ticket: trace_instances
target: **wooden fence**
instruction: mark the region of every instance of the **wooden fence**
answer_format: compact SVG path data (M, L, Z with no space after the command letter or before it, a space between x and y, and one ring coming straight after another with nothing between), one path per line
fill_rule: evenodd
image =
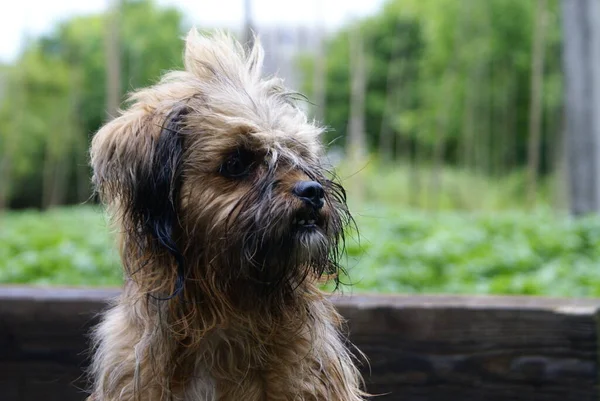
M369 392L381 395L374 400L439 401L584 401L599 400L598 313L600 309L600 300L567 300L520 297L404 296L376 296L356 295L335 297L335 301L343 315L349 320L351 339L370 358L370 366L363 369ZM97 320L97 313L105 307L107 299L118 295L118 290L6 287L0 287L0 401L80 401L85 399L85 381L81 373L86 366L87 334Z

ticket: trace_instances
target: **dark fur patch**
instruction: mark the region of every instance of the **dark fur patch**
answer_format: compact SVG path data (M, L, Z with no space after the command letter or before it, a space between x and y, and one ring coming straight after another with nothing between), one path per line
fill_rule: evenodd
M177 278L173 293L165 297L149 295L154 298L166 300L174 297L182 292L184 287L185 267L184 257L178 246L175 236L178 229L178 203L180 198L181 180L181 172L183 152L183 138L181 134L181 126L183 118L188 111L184 108L179 108L170 113L166 118L157 141L153 143L152 157L150 161L138 164L134 179L123 192L128 198L127 209L124 214L129 221L128 230L146 260L133 271L129 270L130 276L134 276L135 272L149 263L152 259L161 258L166 253L174 259L177 265Z

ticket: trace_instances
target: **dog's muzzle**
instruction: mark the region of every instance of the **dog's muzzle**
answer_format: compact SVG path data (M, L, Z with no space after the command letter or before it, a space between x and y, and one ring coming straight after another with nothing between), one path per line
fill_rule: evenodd
M323 187L318 182L314 181L299 181L294 187L292 191L294 195L301 199L307 206L312 208L318 211L324 206L324 195L325 195Z
M303 206L295 215L292 223L296 228L310 230L323 227L324 223L324 219L321 210L324 205L324 195L325 195L323 187L317 181L299 181L292 190L293 194L303 201Z
M297 211L292 222L292 223L295 228L304 229L310 230L324 227L324 218L322 214L318 211L312 208L307 207L303 207Z

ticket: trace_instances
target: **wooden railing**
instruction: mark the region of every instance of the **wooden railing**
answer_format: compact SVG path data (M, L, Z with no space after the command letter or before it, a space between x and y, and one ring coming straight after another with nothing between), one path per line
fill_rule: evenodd
M350 339L369 357L370 365L363 368L369 392L381 395L374 400L439 401L588 401L600 399L599 384L598 318L600 300L574 300L520 297L416 296L378 296L355 295L334 297L338 308L349 321ZM97 320L97 313L105 308L107 300L117 295L119 290L10 287L0 287L0 401L80 401L86 398L83 370L86 366L88 344L86 335Z

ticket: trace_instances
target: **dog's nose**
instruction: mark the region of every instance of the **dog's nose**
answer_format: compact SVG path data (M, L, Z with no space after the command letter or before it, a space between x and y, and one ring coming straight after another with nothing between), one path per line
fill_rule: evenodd
M314 181L299 181L294 187L292 192L297 196L304 201L309 204L317 210L322 208L324 204L324 190L322 186L318 182Z

